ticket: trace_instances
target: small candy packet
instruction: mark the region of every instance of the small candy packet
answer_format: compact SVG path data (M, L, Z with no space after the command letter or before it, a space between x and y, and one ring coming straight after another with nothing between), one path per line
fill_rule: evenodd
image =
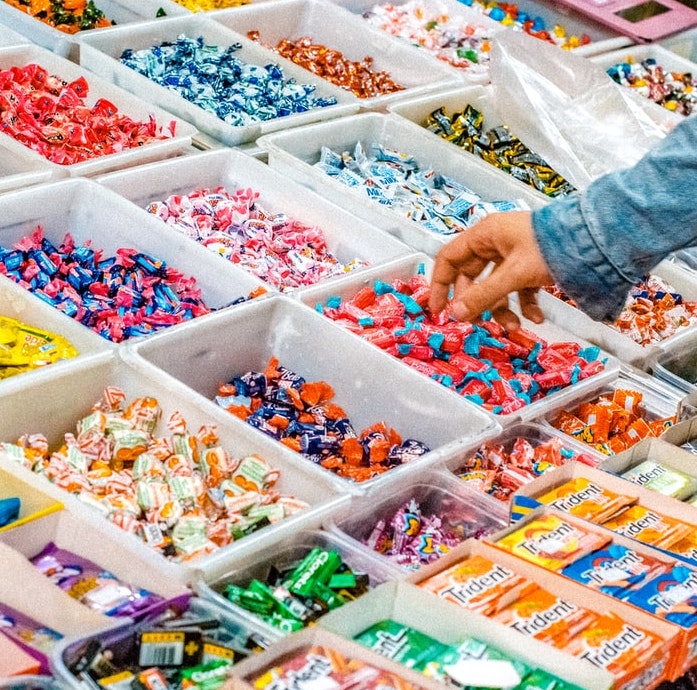
M639 589L631 594L627 601L646 611L687 629L694 627L697 623L697 571L685 565L674 565L667 572L660 574L649 581Z
M43 574L70 596L95 611L104 615L120 617L139 615L164 598L144 589L131 586L89 560L67 550L58 547L51 541L42 551L30 560Z
M682 500L693 494L697 489L697 478L664 465L656 461L648 459L620 474L622 478L662 494Z
M670 550L671 545L686 537L694 530L693 526L657 512L640 505L634 505L602 524L603 526L613 531L651 546L661 549Z

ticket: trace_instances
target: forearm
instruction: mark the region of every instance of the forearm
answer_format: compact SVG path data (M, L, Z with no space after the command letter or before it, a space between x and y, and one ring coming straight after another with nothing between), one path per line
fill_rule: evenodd
M584 193L556 201L532 214L532 220L537 242L557 284L574 298L582 309L598 320L614 319L623 305L628 289L646 272L672 251L697 243L697 118L688 118L633 167L603 176L590 185Z

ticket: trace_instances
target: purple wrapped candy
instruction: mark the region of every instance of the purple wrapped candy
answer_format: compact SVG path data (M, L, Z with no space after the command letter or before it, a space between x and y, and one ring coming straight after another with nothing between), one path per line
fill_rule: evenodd
M140 588L134 587L120 580L114 575L89 560L67 550L58 547L51 541L41 552L31 559L32 563L55 584L76 600L103 615L119 617L130 617L139 616L164 599L160 596Z

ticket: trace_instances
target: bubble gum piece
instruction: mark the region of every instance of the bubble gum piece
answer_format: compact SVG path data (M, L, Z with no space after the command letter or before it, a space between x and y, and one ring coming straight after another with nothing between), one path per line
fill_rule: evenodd
M606 521L603 526L613 531L646 544L659 548L669 550L672 544L679 541L687 536L693 531L693 526L657 512L640 505L635 505L628 508L617 516Z
M547 514L539 517L513 531L496 542L497 546L550 570L560 570L584 555L607 544L612 537L587 529L577 522L568 522L553 514Z
M527 591L533 583L504 566L493 562L482 556L474 555L420 582L419 586L446 600L487 616L492 615L510 600L519 596L522 591Z
M601 524L621 510L636 502L637 498L632 496L617 494L584 477L577 477L566 482L535 499L541 503L547 505L563 512L567 512L577 517Z

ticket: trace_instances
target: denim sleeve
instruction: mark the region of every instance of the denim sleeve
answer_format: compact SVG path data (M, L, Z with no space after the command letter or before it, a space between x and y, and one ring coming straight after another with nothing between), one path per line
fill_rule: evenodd
M671 252L697 243L697 115L687 118L642 158L635 166L608 174L594 181L585 191L555 201L533 212L532 221L537 242L557 284L573 298L583 310L596 320L613 320L619 314L631 286Z

